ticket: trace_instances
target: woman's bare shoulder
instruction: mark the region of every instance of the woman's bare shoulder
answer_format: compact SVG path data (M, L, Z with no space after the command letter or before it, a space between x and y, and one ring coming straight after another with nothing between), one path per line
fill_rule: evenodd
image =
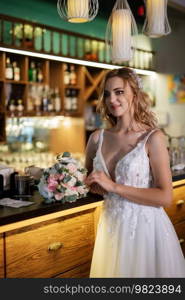
M156 151L157 149L161 150L165 148L167 148L166 142L164 134L160 129L156 129L155 131L151 133L148 139L147 143L149 150L153 150L152 149Z
M164 141L164 133L159 129L157 128L153 130L155 131L151 133L148 139L148 141L149 143L153 143L161 141Z
M94 144L96 145L98 143L100 135L101 129L98 129L94 131L90 136L90 141Z

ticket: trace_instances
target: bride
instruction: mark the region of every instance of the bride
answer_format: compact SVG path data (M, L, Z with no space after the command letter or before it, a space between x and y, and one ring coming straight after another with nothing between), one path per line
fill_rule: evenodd
M104 205L102 214L100 218L94 249L90 273L90 277L124 277L137 278L185 277L185 260L174 228L163 208L170 205L172 200L172 185L168 154L162 132L157 127L155 118L149 107L148 97L142 90L140 78L131 68L121 68L116 70L109 71L106 75L102 87L98 108L103 117L107 119L111 125L109 129L98 130L91 134L86 149L86 167L88 171L87 183L93 193L104 194Z

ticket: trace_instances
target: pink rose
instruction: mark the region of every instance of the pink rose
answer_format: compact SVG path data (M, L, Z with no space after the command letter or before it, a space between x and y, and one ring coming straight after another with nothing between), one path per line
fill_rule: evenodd
M75 164L71 163L69 163L66 168L68 169L71 174L75 173L77 170L77 166Z
M49 184L57 184L57 181L59 177L58 174L51 174L48 179L49 180L47 180Z
M59 180L63 180L64 176L64 174L60 174L59 179Z
M62 193L56 193L55 196L56 201L57 200L61 200L64 196L64 194Z
M78 179L79 181L83 181L85 179L85 175L82 173L78 171L75 173L75 175Z
M78 187L77 187L74 186L69 188L73 191L77 191Z
M55 180L51 179L48 180L48 185L57 185L59 183Z
M48 190L51 192L55 191L57 186L58 186L58 184L55 180L55 183L54 181L48 184Z

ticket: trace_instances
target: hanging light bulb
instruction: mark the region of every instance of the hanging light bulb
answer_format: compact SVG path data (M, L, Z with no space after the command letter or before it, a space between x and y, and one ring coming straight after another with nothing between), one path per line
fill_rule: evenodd
M75 23L79 23L88 22L94 19L97 14L99 6L98 0L58 0L57 5L57 9L60 16L60 17L69 22Z
M106 45L106 49L110 55L112 63L120 63L131 60L133 56L135 46L134 42L134 36L136 36L138 32L136 23L129 6L127 0L117 0L114 6L107 25L105 41Z
M171 31L167 16L167 6L168 0L145 0L146 6L146 17L143 28L143 33L147 35L152 38L162 37L160 36L168 35Z

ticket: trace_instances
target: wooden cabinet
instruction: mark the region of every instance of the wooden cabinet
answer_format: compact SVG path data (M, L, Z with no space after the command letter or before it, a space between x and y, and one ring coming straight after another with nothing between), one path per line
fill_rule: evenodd
M42 224L38 228L26 230L22 229L16 233L8 234L6 238L6 253L7 273L7 277L52 277L60 273L70 270L91 260L94 239L93 222L93 212L89 211L74 217L54 221L54 223L46 225Z
M182 248L185 257L185 180L182 180L174 183L173 192L173 201L171 206L165 209L173 224L179 239L179 242Z
M54 277L57 278L88 278L89 276L89 272L91 264L91 261L88 262L73 269L58 275L58 276Z
M173 200L172 204L168 209L167 207L167 212L169 216L173 223L174 224L181 222L184 220L185 220L185 185L180 185L173 188Z
M4 264L4 251L3 238L1 234L0 237L0 278L4 278L4 269L5 271Z
M97 224L99 217L101 202L88 204L88 205L69 210L69 212L63 211L57 213L58 217L50 215L40 217L45 221L38 222L39 217L30 220L22 221L23 226L18 223L7 225L7 232L5 224L5 238L6 249L3 248L3 238L0 239L0 251L1 255L5 250L5 258L6 264L4 269L4 258L0 256L0 276L4 277L3 273L5 268L7 278L47 278L56 277L65 278L69 277L74 278L89 277L90 266L94 244ZM23 224L29 224L26 226Z
M184 255L185 257L185 221L183 222L181 222L174 225L175 229L179 239L179 242L182 248Z

